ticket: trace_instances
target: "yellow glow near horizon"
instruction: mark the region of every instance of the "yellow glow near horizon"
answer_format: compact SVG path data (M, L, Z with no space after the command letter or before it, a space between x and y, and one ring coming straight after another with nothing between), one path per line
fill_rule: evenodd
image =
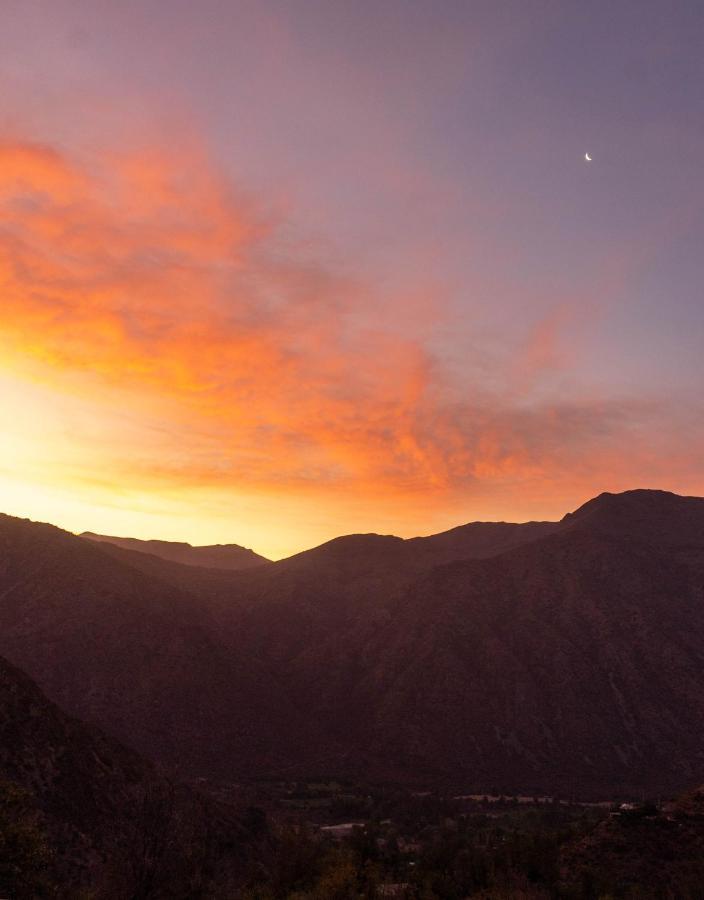
M460 375L429 352L426 320L418 335L404 326L412 300L402 292L390 296L348 272L342 275L324 263L284 252L278 231L226 182L202 151L172 145L127 152L107 151L79 164L59 148L0 139L0 410L3 426L0 448L0 511L52 522L67 529L204 543L238 543L277 559L343 533L368 530L408 536L438 531L474 519L555 518L598 491L649 485L691 490L702 480L694 442L671 449L667 429L650 428L649 441L637 440L644 404L606 403L598 392L563 398L546 395L536 374L565 357L556 350L559 315L532 326L520 354L508 353L503 380L492 369L483 382L471 366ZM441 306L439 298L427 297L428 310Z

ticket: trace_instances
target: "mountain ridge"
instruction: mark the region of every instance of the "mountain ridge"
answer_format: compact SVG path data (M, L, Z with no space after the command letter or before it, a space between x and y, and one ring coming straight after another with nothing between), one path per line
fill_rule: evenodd
M293 561L313 552L334 554L347 545L365 549L370 545L403 544L415 547L431 544L449 546L463 538L479 538L473 552L493 554L499 549L512 547L573 525L576 521L595 514L600 515L610 508L626 507L635 510L640 500L656 501L662 506L669 504L672 497L685 502L704 503L704 499L663 490L638 488L619 492L602 492L556 520L528 520L524 522L514 522L502 520L475 520L463 523L440 532L403 538L395 535L375 532L354 532L337 536L278 560L272 561L252 550L233 543L206 545L196 545L186 542L111 536L88 531L77 536L91 541L108 543L125 549L157 556L170 561L203 568L219 568L237 570L267 563L283 563ZM232 565L227 565L227 556L230 552L233 556ZM242 563L237 562L239 554L244 554ZM222 563L216 559L220 553L223 558ZM178 558L182 553L190 559Z
M489 527L462 526L434 537L403 540L392 536L347 535L284 560L240 571L199 568L25 524L27 555L4 543L9 521L0 519L0 548L7 547L0 573L0 651L26 668L62 706L107 728L150 755L191 772L225 778L247 774L316 772L468 787L600 794L628 786L636 792L656 787L679 788L698 782L704 761L697 737L704 726L704 611L704 500L661 492L639 491L600 495L556 523L489 523ZM71 676L78 653L82 679ZM201 748L199 734L219 737Z
M125 549L149 554L186 565L219 568L227 570L239 570L269 563L269 560L252 550L236 544L193 545L186 542L175 542L156 539L143 540L133 538L104 535L92 532L84 532L77 536L83 539L99 543L108 543Z

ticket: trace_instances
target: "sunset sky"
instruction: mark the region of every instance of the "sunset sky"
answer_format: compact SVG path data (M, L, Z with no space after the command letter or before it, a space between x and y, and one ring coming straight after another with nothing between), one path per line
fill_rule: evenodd
M477 519L556 518L601 491L651 487L704 495L704 19L700 0L601 0L581 4L567 0L345 0L200 0L2 0L0 15L0 511L80 530L204 543L235 542L277 559L342 533L375 531L411 537Z

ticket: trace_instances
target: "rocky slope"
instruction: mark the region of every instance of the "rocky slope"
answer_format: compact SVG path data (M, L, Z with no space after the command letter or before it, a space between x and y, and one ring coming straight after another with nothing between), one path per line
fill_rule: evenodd
M244 812L168 779L149 762L96 728L63 714L26 675L0 657L0 894L19 898L96 896L106 898L164 897L190 899L202 896L227 896L243 876L250 861L259 855L260 836L250 829ZM222 885L224 893L217 892L216 885Z

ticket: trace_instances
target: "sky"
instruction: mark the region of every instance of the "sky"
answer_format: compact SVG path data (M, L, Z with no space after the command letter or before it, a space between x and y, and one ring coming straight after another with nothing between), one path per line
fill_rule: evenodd
M200 544L235 542L277 559L350 531L424 535L468 521L558 518L601 491L648 487L704 495L704 178L704 13L699 2L524 0L354 0L200 0L2 0L0 21L0 510L68 528Z

